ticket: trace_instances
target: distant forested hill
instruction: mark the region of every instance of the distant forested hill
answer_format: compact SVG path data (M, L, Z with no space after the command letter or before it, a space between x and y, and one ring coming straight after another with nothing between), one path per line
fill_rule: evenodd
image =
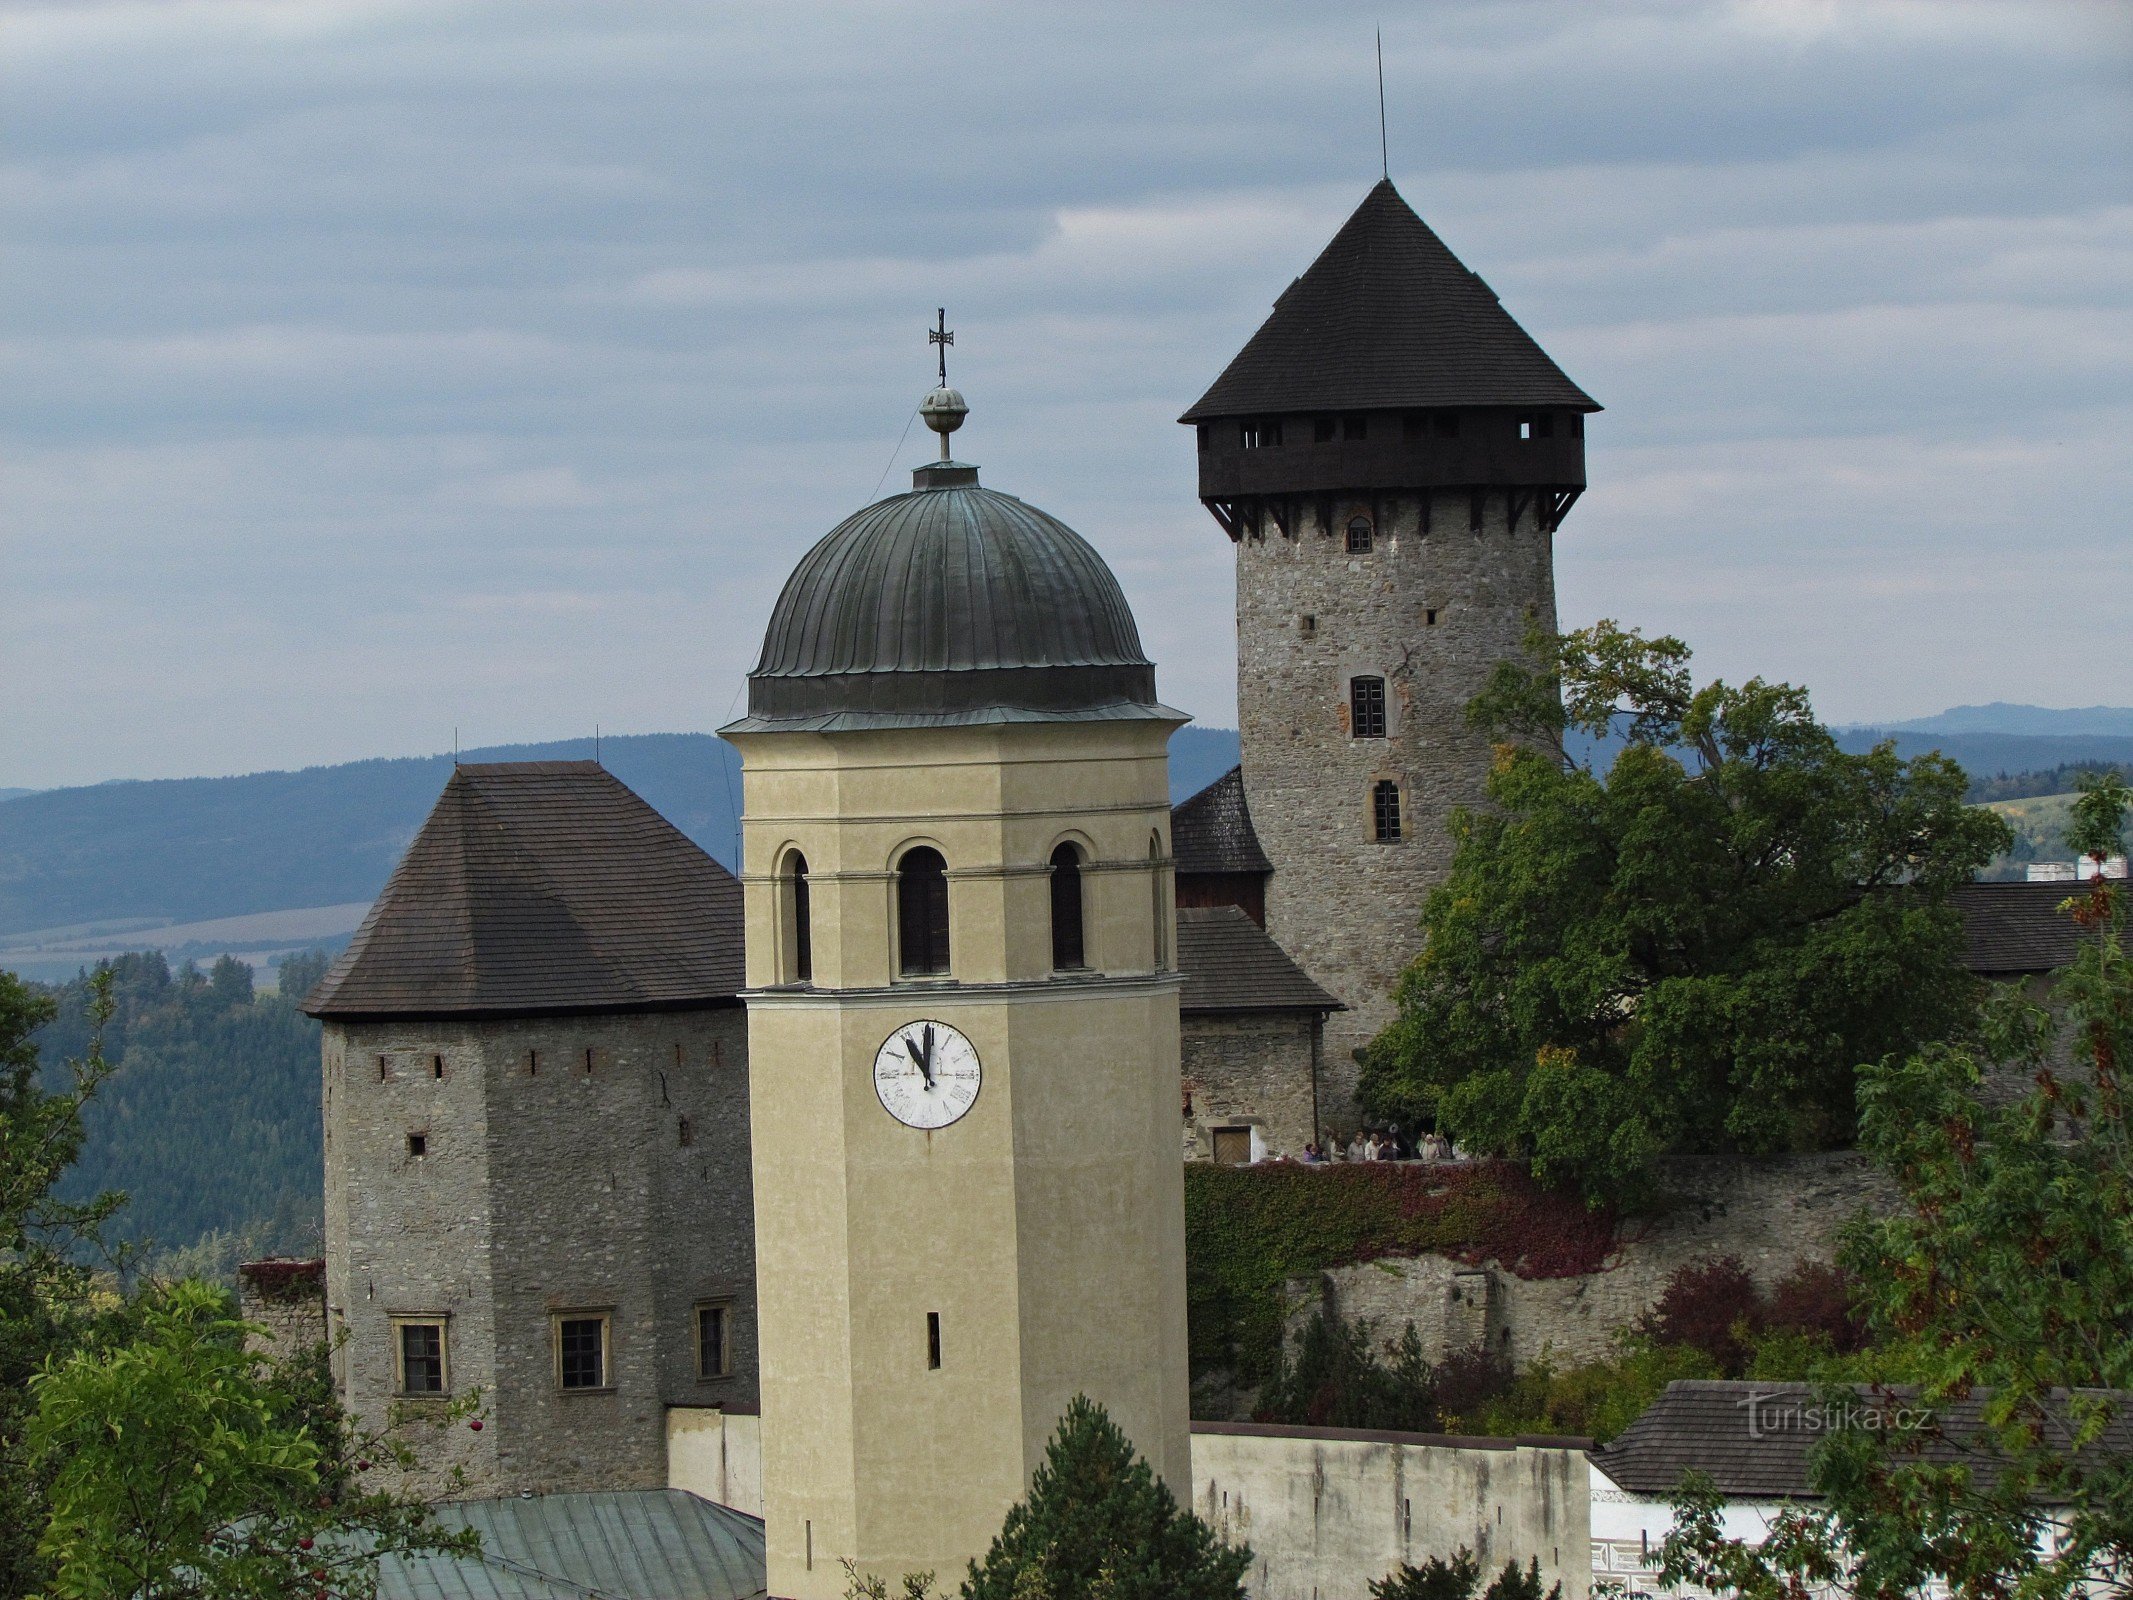
M132 1196L116 1230L119 1237L166 1248L193 1246L205 1236L226 1233L252 1252L318 1249L322 1206L319 1025L280 997L254 998L250 968L226 958L204 974L186 967L174 974L159 954L126 956L114 964L116 1012L105 1032L105 1053L118 1068L88 1107L84 1150L63 1187L73 1197L119 1188ZM86 985L78 981L56 989L61 1015L39 1038L40 1052L48 1070L87 1048ZM292 992L303 993L323 970L323 957L297 958Z
M0 935L129 919L183 922L370 899L376 893L450 775L451 756L379 760L228 778L124 782L30 794L0 803ZM708 733L609 737L600 744L602 762L705 850L730 865L734 862L739 785L738 760L731 747ZM1172 795L1181 799L1236 763L1237 735L1229 730L1186 728L1172 742ZM595 753L590 739L465 751L467 761L586 759Z

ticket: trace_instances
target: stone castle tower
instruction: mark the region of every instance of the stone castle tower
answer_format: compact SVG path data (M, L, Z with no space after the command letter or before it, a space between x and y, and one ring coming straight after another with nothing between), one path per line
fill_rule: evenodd
M1451 860L1450 812L1483 801L1491 750L1463 715L1495 664L1517 653L1530 627L1555 627L1552 537L1585 484L1583 419L1599 406L1572 383L1386 181L1378 184L1183 421L1196 426L1201 500L1235 544L1238 693L1243 778L1251 817L1273 872L1266 888L1266 929L1309 975L1348 1006L1327 1023L1319 1106L1328 1130L1354 1127L1355 1051L1392 1019L1391 987L1419 948L1422 905Z
M745 719L724 731L744 757L749 1047L762 1362L763 1477L769 1593L806 1600L845 1593L844 1558L888 1579L926 1568L948 1576L985 1551L1075 1394L1097 1399L1183 1499L1190 1494L1177 974L1165 742L1185 718L1161 705L1124 595L1100 556L1068 528L945 457L962 400L944 387L926 402L944 459L915 473L914 489L851 516L802 558L773 610Z
M459 766L350 946L304 1003L322 1022L327 1317L335 1337L335 1383L348 1407L375 1427L397 1414L416 1422L479 1390L483 1428L413 1429L417 1489L480 1494L658 1487L666 1482L666 1411L753 1401L755 1344L739 883L622 783L591 761Z

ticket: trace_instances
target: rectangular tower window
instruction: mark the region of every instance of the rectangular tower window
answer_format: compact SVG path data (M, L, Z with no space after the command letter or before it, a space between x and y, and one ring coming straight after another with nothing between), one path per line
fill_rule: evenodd
M1336 436L1336 418L1329 416L1322 416L1314 419L1313 426L1313 438L1315 443L1323 443L1332 442Z
M729 1341L729 1305L722 1302L699 1304L696 1309L697 1377L704 1380L723 1378L731 1373Z
M1390 780L1379 780L1372 788L1372 809L1374 837L1379 842L1397 842L1401 836L1400 798L1398 785Z
M1310 639L1315 637L1317 632L1317 619L1315 614L1302 614L1299 618L1299 631L1301 638Z
M1379 739L1387 737L1387 709L1384 678L1375 676L1359 676L1350 681L1351 713L1351 736L1360 739Z
M407 1148L410 1156L417 1158L426 1156L427 1146L426 1133L412 1132L407 1135Z
M1351 414L1342 417L1342 435L1344 440L1362 440L1367 438L1368 420L1365 415Z
M1423 615L1425 626L1434 627L1438 625L1441 614L1439 608L1425 608Z
M565 1391L595 1390L608 1387L609 1347L609 1318L606 1314L582 1313L558 1313L553 1321L556 1386Z
M396 1390L403 1395L441 1395L448 1392L445 1322L442 1318L411 1318L393 1319Z
M441 1079L444 1075L444 1064L441 1054L433 1054L432 1063L433 1079Z
M938 1370L942 1364L940 1316L938 1312L927 1312L928 1365L929 1369Z

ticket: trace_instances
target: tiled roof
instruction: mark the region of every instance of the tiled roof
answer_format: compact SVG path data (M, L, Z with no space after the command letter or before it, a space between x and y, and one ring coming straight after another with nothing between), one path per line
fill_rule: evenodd
M1685 1470L1708 1473L1722 1494L1743 1499L1812 1498L1808 1458L1835 1421L1813 1386L1707 1380L1671 1382L1663 1394L1612 1443L1590 1454L1595 1465L1618 1487L1638 1494L1667 1495L1675 1491ZM1935 1464L1989 1464L1990 1456L1963 1447L1962 1441L1977 1429L1983 1398L1975 1393L1969 1399L1920 1408L1920 1418L1932 1432L1919 1457ZM1879 1412L1881 1426L1897 1425L1895 1435L1921 1424L1906 1419L1919 1402L1903 1390L1878 1403L1867 1386L1858 1386L1858 1406ZM2133 1454L2133 1417L2123 1405L2095 1448L2101 1456Z
M1291 411L1530 405L1599 410L1503 308L1486 283L1459 261L1386 180L1377 184L1308 270L1278 300L1271 315L1182 421Z
M435 1507L437 1520L445 1529L474 1528L481 1537L481 1554L474 1558L386 1558L379 1563L379 1600L587 1600L753 1600L766 1592L763 1522L675 1489L526 1496L446 1503Z
M743 982L741 889L738 881L611 774L590 761L459 766L350 945L304 1002L304 1010L321 1017L499 1014L669 1007L731 999Z
M1257 838L1247 802L1240 765L1176 806L1172 813L1172 842L1175 871L1180 874L1270 873L1273 869Z
M1345 1007L1308 977L1264 930L1235 905L1199 908L1180 907L1177 912L1178 964L1185 978L1180 1008L1185 1014L1258 1010L1283 1011L1334 1011Z
M2081 935L2072 918L2058 908L2085 890L2083 885L2064 882L1974 882L1956 888L1953 901L1963 918L1963 963L1973 971L1986 976L2046 972L2069 964L2078 949Z

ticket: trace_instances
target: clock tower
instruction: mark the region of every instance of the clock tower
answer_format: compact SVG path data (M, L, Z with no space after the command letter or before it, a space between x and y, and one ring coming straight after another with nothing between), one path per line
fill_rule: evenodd
M1067 526L1020 500L979 486L977 468L949 459L948 439L967 412L945 375L921 410L941 439L941 460L915 472L913 490L858 511L803 556L774 607L744 718L724 731L744 758L744 864L768 1593L797 1600L843 1595L842 1559L887 1578L929 1568L951 1584L989 1544L1075 1394L1098 1400L1184 1501L1190 1493L1178 1022L1166 744L1184 716L1162 706L1125 597L1103 559Z

